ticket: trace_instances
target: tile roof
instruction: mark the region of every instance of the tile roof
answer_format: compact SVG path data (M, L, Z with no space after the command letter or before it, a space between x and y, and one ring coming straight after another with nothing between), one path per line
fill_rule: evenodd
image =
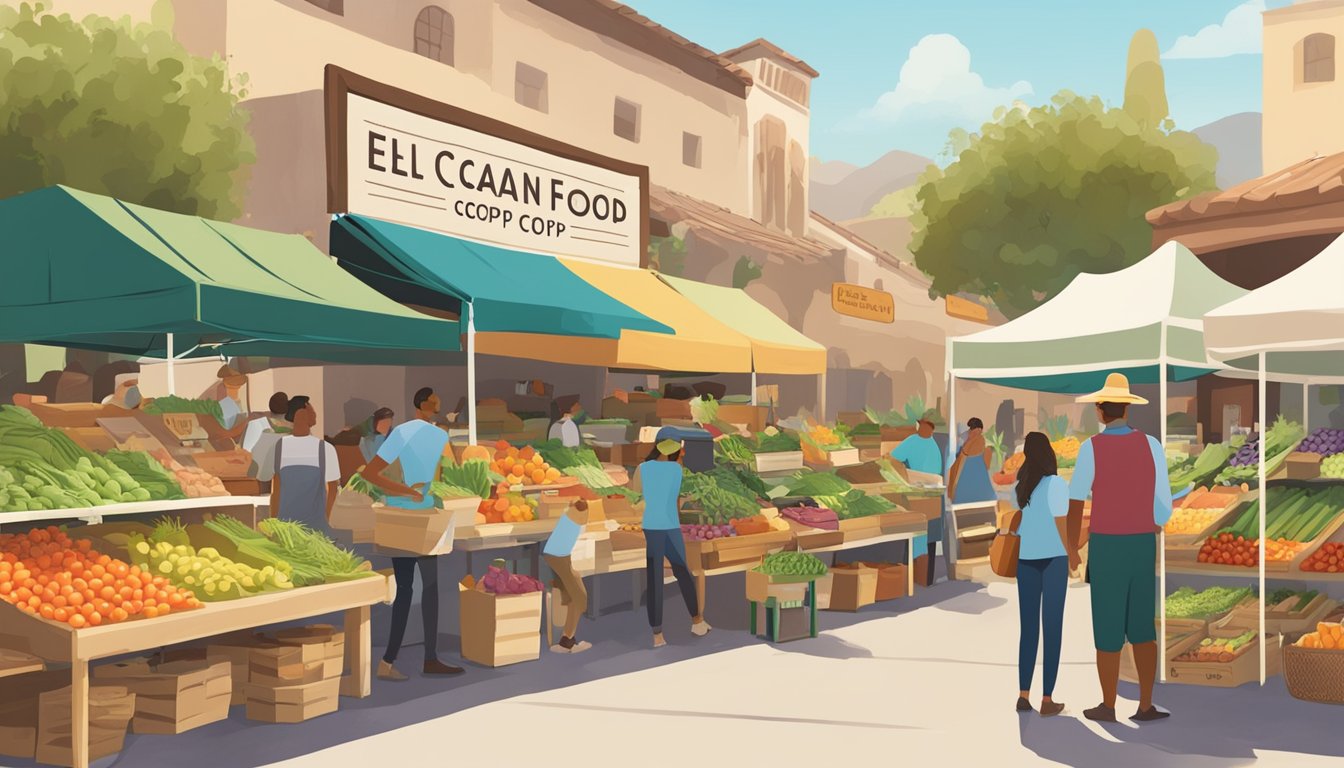
M761 48L774 55L786 61L812 78L818 78L820 74L803 60L789 53L778 46L763 38L759 38L736 48L724 52L720 55L726 59L731 59L740 54L755 48Z
M804 261L823 259L836 255L838 250L811 239L773 230L754 220L708 202L656 185L650 185L650 215L668 224L685 223L698 232L757 247L772 254Z
M1210 192L1188 200L1176 202L1149 211L1145 217L1154 227L1239 215L1284 211L1344 201L1344 152L1330 155L1312 157L1282 170L1248 181L1221 192Z

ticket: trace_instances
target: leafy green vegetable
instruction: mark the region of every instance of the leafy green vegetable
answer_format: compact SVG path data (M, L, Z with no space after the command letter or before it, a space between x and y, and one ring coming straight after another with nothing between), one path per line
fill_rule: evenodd
M755 458L747 441L735 435L726 435L715 441L715 454L722 460L729 463L746 467L754 466Z
M564 447L559 440L537 443L533 445L548 465L562 471L576 466L589 466L600 469L602 464L594 452L588 447L570 448Z
M585 486L591 489L606 488L612 485L611 479L603 469L585 465L579 465L562 470L563 474L577 479Z
M1182 587L1168 596L1166 600L1167 615L1172 618L1187 619L1205 619L1226 613L1251 594L1252 590L1248 587L1238 588L1215 586L1199 592L1189 587Z
M824 562L814 555L804 552L779 552L765 555L761 564L755 570L761 573L776 575L822 576L826 574L828 569Z
M146 412L158 415L181 413L208 415L223 423L222 407L218 401L199 399L188 399L170 395L162 397L155 398L142 409Z
M370 564L361 557L336 545L332 540L301 523L280 518L268 518L261 521L257 526L278 549L281 557L295 568L291 578L297 586L355 579L372 575Z
M806 496L815 497L821 495L840 495L852 490L852 485L832 472L814 472L807 470L797 470L789 480L784 483L791 496Z
M758 453L787 452L796 452L801 450L801 443L797 435L789 432L777 430L772 431L768 430L757 435L754 451Z
M469 491L467 495L483 498L489 498L493 485L488 463L479 459L473 459L459 465L448 461L442 462L441 480L444 484Z

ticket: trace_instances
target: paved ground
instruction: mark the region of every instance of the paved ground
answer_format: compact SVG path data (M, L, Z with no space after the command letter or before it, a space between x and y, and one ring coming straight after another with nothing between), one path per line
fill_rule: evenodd
M753 640L744 632L745 616L736 601L712 601L709 615L719 628L708 639L691 638L676 596L669 592L669 648L649 649L642 613L612 613L587 626L599 645L585 656L567 657L544 653L540 661L492 671L473 667L463 679L446 683L417 678L403 685L376 685L372 699L342 702L341 712L300 726L266 726L248 723L237 710L231 720L179 737L129 737L124 753L102 766L248 768L271 765L289 768L446 764L629 766L698 765L822 765L853 758L941 760L943 765L1202 766L1334 764L1344 753L1337 731L1342 710L1290 699L1278 678L1267 686L1225 690L1172 685L1159 687L1158 703L1175 712L1172 720L1140 729L1126 725L1099 727L1072 715L1097 702L1085 587L1069 590L1064 661L1056 696L1070 705L1070 714L1051 720L1015 714L1016 605L1012 585L942 584L908 599L871 607L855 615L824 613L821 637L774 646ZM1134 709L1135 688L1122 684L1121 713ZM741 591L727 576L713 584L722 595ZM409 648L404 658L417 661L420 649Z

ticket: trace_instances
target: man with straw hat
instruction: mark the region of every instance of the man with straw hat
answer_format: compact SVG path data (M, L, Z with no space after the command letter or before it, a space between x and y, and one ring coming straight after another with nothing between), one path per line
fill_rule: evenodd
M1081 562L1078 553L1084 504L1090 495L1092 502L1089 542L1093 629L1099 679L1103 696L1102 704L1083 713L1090 721L1114 722L1121 652L1126 641L1132 646L1140 687L1139 709L1131 719L1140 723L1161 720L1170 715L1152 705L1158 658L1154 620L1156 613L1156 533L1172 515L1172 502L1163 447L1156 439L1130 427L1126 421L1129 406L1147 404L1148 400L1131 393L1127 377L1119 373L1110 373L1102 390L1076 399L1080 403L1094 403L1104 429L1081 445L1071 483L1067 546L1071 571Z

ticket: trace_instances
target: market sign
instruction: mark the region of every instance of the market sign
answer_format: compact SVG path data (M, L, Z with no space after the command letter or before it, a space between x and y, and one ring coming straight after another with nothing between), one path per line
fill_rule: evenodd
M832 289L832 307L837 313L862 319L885 323L894 323L894 296L890 293L847 283L834 283Z
M954 295L947 295L945 299L945 308L946 314L952 317L983 323L989 323L988 308L976 302Z
M355 213L510 249L630 267L646 266L648 235L648 168L614 160L469 112L388 86L329 65L326 74L328 206L331 213Z

